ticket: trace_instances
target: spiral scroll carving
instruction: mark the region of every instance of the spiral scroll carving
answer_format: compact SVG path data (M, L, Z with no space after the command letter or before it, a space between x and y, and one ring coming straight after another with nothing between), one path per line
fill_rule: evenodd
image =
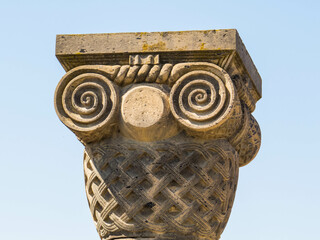
M185 128L197 131L206 131L221 125L229 117L233 110L234 106L235 91L232 83L230 77L222 72L218 73L216 68L216 72L203 70L194 70L182 75L173 86L170 95L170 104L172 112L175 117Z
M55 97L56 101L56 110L61 121L75 133L82 141L89 142L101 138L108 133L114 119L115 113L118 107L118 96L117 91L113 83L106 77L97 73L82 73L75 77L68 75L61 80L57 88Z

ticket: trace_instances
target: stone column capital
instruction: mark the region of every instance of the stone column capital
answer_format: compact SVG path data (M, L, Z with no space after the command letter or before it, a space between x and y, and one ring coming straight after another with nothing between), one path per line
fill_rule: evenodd
M236 188L239 168L249 163L258 152L261 140L259 125L252 115L257 101L261 98L261 79L236 30L222 30L171 32L65 35L57 35L56 56L67 72L58 84L55 95L55 109L60 119L78 138L85 146L84 167L85 171L86 191L92 215L101 239L218 239L226 224L230 214Z

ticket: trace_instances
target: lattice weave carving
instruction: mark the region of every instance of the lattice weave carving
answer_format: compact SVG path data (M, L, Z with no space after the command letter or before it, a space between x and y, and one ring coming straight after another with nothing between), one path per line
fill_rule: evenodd
M225 140L216 140L203 144L184 141L172 141L149 143L141 143L137 144L132 141L113 139L87 145L84 160L86 191L90 208L98 231L102 239L115 239L123 237L167 238L180 236L184 239L218 239L228 221L234 198L238 175L238 155L232 146Z
M101 240L218 240L227 224L235 196L239 168L251 162L260 149L261 133L258 123L251 114L255 109L256 103L261 97L261 79L236 30L106 34L88 35L58 35L56 55L67 72L58 83L55 94L55 109L60 120L72 131L85 147L84 166L86 193L91 213Z

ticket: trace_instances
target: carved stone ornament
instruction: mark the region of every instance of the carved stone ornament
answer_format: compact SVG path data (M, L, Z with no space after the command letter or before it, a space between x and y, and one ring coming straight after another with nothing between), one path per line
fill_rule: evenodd
M239 168L253 160L259 149L261 140L259 125L251 114L254 110L256 102L261 98L261 79L236 30L212 30L206 31L104 34L72 35L57 35L56 55L67 72L58 84L55 94L55 107L58 117L78 138L85 145L84 164L86 194L94 222L101 239L219 239L228 221L234 200L237 185Z

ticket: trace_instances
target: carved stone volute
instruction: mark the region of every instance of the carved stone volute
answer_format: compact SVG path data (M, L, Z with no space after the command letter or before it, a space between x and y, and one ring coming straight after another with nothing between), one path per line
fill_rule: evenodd
M235 195L239 169L253 160L259 149L261 140L259 125L251 114L254 110L256 102L261 96L261 80L235 29L234 30L208 31L158 33L130 33L110 35L65 35L57 37L57 57L68 72L58 84L55 95L55 109L60 119L78 138L85 146L84 166L86 190L89 205L96 227L101 239L219 239L229 218ZM118 45L117 40L132 42L126 46ZM78 54L78 49L93 49L83 54ZM202 39L200 46L193 39ZM223 33L227 37L222 41ZM185 45L180 47L182 39Z

